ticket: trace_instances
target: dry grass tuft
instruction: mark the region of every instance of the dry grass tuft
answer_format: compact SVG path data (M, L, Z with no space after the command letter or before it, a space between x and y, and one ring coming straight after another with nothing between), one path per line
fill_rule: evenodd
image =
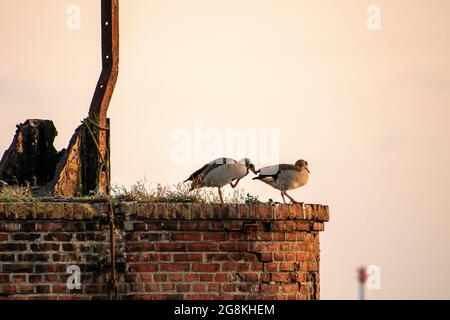
M32 194L31 189L29 186L9 186L5 183L2 182L4 181L0 181L0 202L31 202L35 199L34 198Z
M122 201L136 201L160 203L220 203L220 199L216 189L208 188L201 189L190 191L190 185L182 183L170 186L159 184L154 187L150 186L148 189L146 186L148 182L144 179L138 181L130 187L128 188L124 186L114 186L112 189L112 193L115 200ZM248 204L259 203L258 198L249 195L245 196L243 189L235 189L229 193L224 192L224 202L229 203L244 203Z

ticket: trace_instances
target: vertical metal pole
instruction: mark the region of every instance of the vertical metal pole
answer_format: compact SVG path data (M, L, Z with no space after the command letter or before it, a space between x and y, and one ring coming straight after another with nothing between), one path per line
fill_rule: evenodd
M109 194L110 190L110 177L108 173L110 171L109 130L103 130L100 128L108 128L108 124L107 113L111 99L117 80L119 69L119 0L101 0L101 24L102 58L102 69L92 100L89 111L89 119L98 125L92 127L98 146L98 150L94 147L92 143L88 143L83 150L83 155L84 163L86 168L83 179L84 188L83 193L88 194L89 192L98 188L101 193ZM91 137L85 140L91 140Z
M102 71L96 87L89 111L89 119L98 125L96 132L99 151L92 153L88 150L86 156L91 165L87 164L87 168L97 168L98 172L89 172L88 181L85 181L88 188L95 186L101 187L107 195L110 191L110 166L109 162L110 136L110 130L103 130L100 128L109 128L109 121L107 118L107 113L111 99L117 80L119 68L119 0L101 0L101 19L102 41ZM118 299L118 288L116 282L115 232L115 220L114 209L110 197L108 201L110 228L110 263L111 271L110 280L108 286L108 299ZM99 165L99 158L106 159L106 168L104 162Z
M367 279L367 274L366 267L360 267L358 270L358 275L359 293L359 300L365 300L365 286Z

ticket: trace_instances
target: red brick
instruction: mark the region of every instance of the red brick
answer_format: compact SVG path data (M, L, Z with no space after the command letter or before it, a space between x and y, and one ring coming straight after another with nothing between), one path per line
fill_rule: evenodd
M284 259L284 253L282 252L274 252L273 254L275 262L276 261L283 261Z
M160 264L160 270L163 271L172 271L170 272L177 271L189 271L190 265L185 263L164 263Z
M259 274L257 273L244 273L240 276L245 280L243 281L250 282L257 282L259 279Z
M273 237L273 240L276 241L284 241L285 239L285 233L283 232L274 232L272 233Z
M230 259L230 255L227 253L210 253L206 255L206 261L229 261Z
M129 253L131 254L126 254L126 261L129 262L135 262L140 260L140 255L137 253Z
M167 274L154 274L153 277L154 277L154 281L157 282L163 282L167 281Z
M4 264L3 267L3 272L14 273L32 273L33 271L33 265L31 264Z
M185 274L184 281L187 282L194 282L198 281L199 277L199 275L197 274Z
M226 282L228 278L228 274L226 273L216 273L214 277L214 281L217 282Z
M284 285L280 287L280 291L286 293L295 293L299 291L299 287L298 284L291 284L289 285Z
M204 284L193 284L192 287L192 291L195 292L206 292L207 290L207 286Z
M38 261L40 262L44 262L49 260L49 255L47 254L18 254L18 261L22 262L34 262Z
M192 263L192 271L199 272L216 272L220 270L220 264L205 263L205 264L194 263L193 265Z
M144 233L140 233L140 239L146 241L157 241L161 240L162 237L160 233L150 232L146 232Z
M216 295L212 294L188 294L186 298L188 300L212 300L216 299Z
M149 251L153 251L154 247L155 246L151 243L141 242L138 242L134 243L127 243L126 246L125 250L128 252L138 252Z
M201 243L196 243L188 244L188 251L189 251L200 252L198 251L208 252L217 251L218 249L218 244L216 243L207 243L199 242Z
M184 243L158 243L155 245L155 249L156 251L167 252L182 252L186 251L186 244Z
M35 233L15 233L17 234L12 234L12 239L16 241L35 241L35 240L40 238L41 236L41 234Z
M10 278L9 274L0 274L0 283L8 283L10 282Z
M152 263L134 263L130 264L130 271L133 272L157 272L158 270L158 264Z
M26 275L13 275L13 283L26 282Z
M197 232L178 232L176 233L172 233L171 236L172 240L177 241L197 241L201 240L201 234Z
M179 273L172 273L174 274L169 274L169 281L174 282L181 282L183 278L183 274Z
M191 285L189 284L180 284L176 286L176 291L179 292L189 292L191 289Z
M160 285L158 284L152 284L148 283L146 284L145 285L145 291L148 292L158 292L160 289Z
M271 277L272 281L281 282L289 282L290 280L290 278L288 274L286 273L273 273Z
M154 296L155 300L181 300L183 299L183 295L181 294L157 294L155 295Z
M105 236L104 234L97 232L91 232L87 233L78 233L75 238L79 241L104 241L106 237ZM70 241L72 235L70 234L64 234L61 233L57 234L53 234L53 237L58 241Z
M142 261L152 261L156 262L165 261L172 261L172 257L171 254L153 253L143 253L142 256Z
M42 275L30 274L29 276L29 280L27 280L31 283L38 283L42 281Z
M294 232L289 232L285 233L285 240L288 241L296 241L297 237L297 234Z
M272 260L272 253L261 253L261 254L260 258L261 262L271 262Z
M147 231L148 229L148 227L146 223L142 222L136 222L132 224L132 230L135 231ZM155 236L157 235L156 233Z
M297 256L295 252L289 252L285 253L285 261L296 261Z
M293 271L296 267L295 268L296 264L295 262L281 262L280 265L280 271Z
M235 271L237 270L237 266L236 263L232 262L227 262L229 263L223 263L222 266L222 271Z
M167 292L174 291L175 289L175 285L172 283L165 283L161 284L161 291Z
M37 285L35 288L36 293L41 294L45 294L50 293L50 285Z
M209 282L213 281L213 274L200 274L200 281L203 282Z
M27 246L26 243L0 243L0 252L5 251L25 251L27 250Z
M130 282L139 282L137 281L144 282L153 282L154 280L154 275L152 274L144 273L139 275L139 280L133 281Z
M236 285L234 284L224 284L223 286L223 290L226 292L235 292L236 290Z
M15 294L17 291L17 286L15 285L3 285L2 288L2 292L5 294Z
M243 240L244 237L242 232L229 232L228 235L228 240L231 241L239 241ZM232 249L233 251L234 249L234 245Z
M279 271L279 264L274 262L270 262L272 263L266 263L265 265L266 271L272 272L275 271Z
M54 293L60 294L63 293L67 293L68 291L68 289L66 285L55 284L51 286L51 292Z
M234 242L227 242L225 243L220 243L219 247L220 251L236 251L236 243Z
M46 265L36 265L36 272L41 273L58 273L65 272L66 270L66 266L63 264L48 264Z
M129 290L131 292L143 292L144 290L144 284L140 283L141 284L135 283L131 284L130 283Z
M199 262L203 261L203 255L199 253L195 254L193 253L188 253L186 254L174 254L174 256L173 257L175 262L180 261L199 261Z
M296 224L296 230L303 231L310 231L311 227L310 223L305 221L297 221Z
M249 271L250 269L251 264L249 263L238 263L237 266L237 271Z
M206 241L225 241L226 237L225 233L221 232L211 232L209 233L204 233L203 236L203 240Z
M219 292L220 290L220 284L216 283L209 283L207 284L208 290L208 292Z
M47 274L45 275L44 276L44 282L57 282L58 280L58 275L56 274Z
M278 293L279 291L279 286L274 284L262 284L261 287L261 292L264 293Z
M33 251L59 251L60 247L60 245L56 243L51 243L52 242L48 243L31 244L29 248ZM66 246L66 244L62 245L65 246ZM67 251L66 249L65 251Z
M26 285L21 285L19 286L19 290L21 294L32 294L34 291L34 287L31 285L30 285L24 284Z
M0 254L0 262L14 262L15 260L15 255L13 254Z

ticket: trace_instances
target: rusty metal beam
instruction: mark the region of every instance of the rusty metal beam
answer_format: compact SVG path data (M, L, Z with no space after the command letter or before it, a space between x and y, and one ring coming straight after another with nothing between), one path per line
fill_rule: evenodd
M118 75L119 67L119 0L101 0L102 55L102 70L94 94L88 114L94 118L98 117L99 123L100 126L105 127L106 125L107 113L112 95L114 90Z
M52 194L65 196L88 195L94 192L106 195L110 194L110 138L109 121L107 113L113 92L117 81L119 68L119 0L101 0L102 69L94 93L89 110L88 117L79 128L77 128L66 152L57 167L54 180L50 184L48 188Z
M101 193L109 194L110 190L110 176L109 131L100 128L109 128L109 122L107 118L107 113L111 99L117 80L119 68L119 0L101 0L101 21L102 43L102 69L92 100L89 111L89 118L95 125L90 127L90 132L84 131L84 136L91 140L95 138L97 145L90 143L84 144L83 153L83 157L85 165L85 170L83 170L83 181L84 179L83 193L87 194L93 190L100 190Z

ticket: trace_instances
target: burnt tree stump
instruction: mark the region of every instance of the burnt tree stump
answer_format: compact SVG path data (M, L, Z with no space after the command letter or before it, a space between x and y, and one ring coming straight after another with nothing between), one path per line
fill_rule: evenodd
M54 140L58 133L52 121L48 120L28 120L21 124L17 125L17 130L12 142L8 150L6 150L0 162L0 179L8 184L13 184L21 186L29 185L35 187L43 186L47 184L54 178L56 166L61 156L53 146Z

